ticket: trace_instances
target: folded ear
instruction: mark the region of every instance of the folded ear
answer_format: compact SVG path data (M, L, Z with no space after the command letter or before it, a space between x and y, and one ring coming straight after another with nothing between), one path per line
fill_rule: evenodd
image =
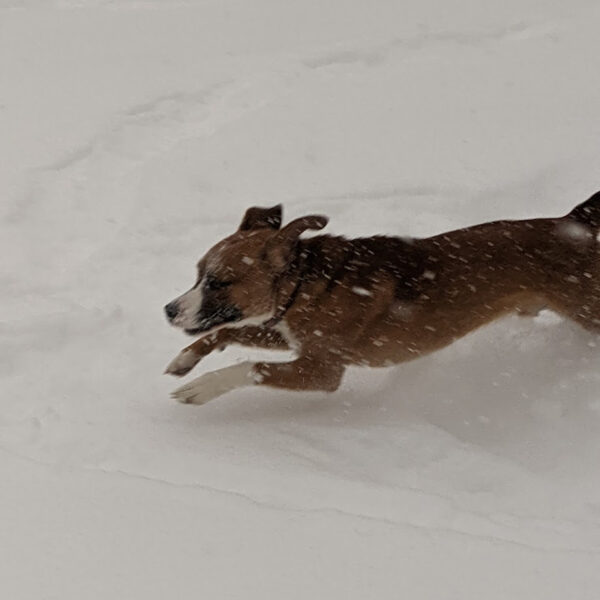
M301 234L307 230L319 230L324 228L328 222L328 217L319 215L311 215L295 219L268 240L266 248L266 255L269 262L278 270L285 268L293 258L293 250Z
M247 209L238 230L241 231L245 231L263 228L269 228L277 230L280 228L282 220L282 205L279 204L270 208L252 207Z

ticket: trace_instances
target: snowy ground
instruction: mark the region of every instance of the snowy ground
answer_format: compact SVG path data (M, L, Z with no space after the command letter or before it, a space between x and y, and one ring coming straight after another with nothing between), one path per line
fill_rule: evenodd
M426 359L384 371L351 370L336 395L243 390L201 408L176 405L167 396L178 383L162 375L163 368L188 340L163 321L162 306L192 284L195 259L236 226L247 205L284 203L288 218L316 210L332 217L328 231L355 235L379 232L424 235L493 218L560 215L600 187L598 153L600 130L600 7L596 1L355 0L0 0L0 537L0 597L15 600L222 598L472 600L596 600L600 595L600 356L594 338L547 312L533 321L513 318L497 323ZM254 355L230 349L203 362L195 374Z

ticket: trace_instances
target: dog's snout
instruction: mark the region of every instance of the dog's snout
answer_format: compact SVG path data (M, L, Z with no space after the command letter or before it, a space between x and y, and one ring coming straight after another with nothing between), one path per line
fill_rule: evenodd
M176 302L169 302L164 308L166 315L170 322L171 321L175 319L175 318L178 314L179 310Z

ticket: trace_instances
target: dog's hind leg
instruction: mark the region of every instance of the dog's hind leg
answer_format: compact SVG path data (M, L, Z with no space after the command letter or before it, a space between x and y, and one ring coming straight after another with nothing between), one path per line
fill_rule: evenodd
M560 278L551 282L550 298L552 307L560 313L593 332L600 334L600 191L576 207L559 222L559 236L564 240L565 236L570 242L570 253L562 256L559 264L554 265L554 273Z
M172 397L182 403L200 405L204 404L226 393L236 389L253 385L262 385L290 390L321 391L333 392L337 389L341 381L344 370L343 364L329 360L320 360L315 357L302 356L292 362L276 363L255 363L245 362L208 373L197 378L173 392Z
M589 331L600 334L600 287L591 281L575 281L575 277L570 283L571 287L566 286L561 290L555 292L549 299L549 307L565 317L577 323Z
M279 332L273 329L260 326L246 326L238 328L227 327L212 334L208 334L182 350L167 367L165 373L177 376L182 376L188 373L203 358L217 349L222 350L229 345L234 344L257 348L280 350L288 350L289 346L287 342Z
M587 330L600 335L600 303L587 303L584 301L578 304L572 304L566 307L557 307L556 312L577 323Z

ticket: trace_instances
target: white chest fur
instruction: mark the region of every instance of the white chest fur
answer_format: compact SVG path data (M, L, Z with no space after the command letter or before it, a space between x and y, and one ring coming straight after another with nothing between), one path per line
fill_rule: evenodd
M300 350L300 343L294 335L288 325L285 319L281 319L273 328L275 330L285 339L289 346L293 350Z

